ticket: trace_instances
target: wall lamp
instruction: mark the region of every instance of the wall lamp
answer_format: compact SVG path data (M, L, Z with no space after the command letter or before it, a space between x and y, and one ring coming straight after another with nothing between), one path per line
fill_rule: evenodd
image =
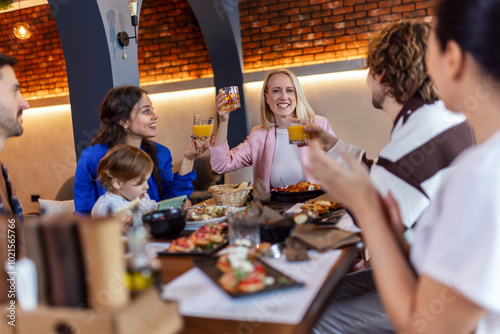
M125 47L129 45L129 40L134 38L137 44L137 33L138 19L137 15L138 7L138 1L136 0L130 0L128 3L129 10L130 10L132 26L134 27L134 31L135 35L131 37L129 37L127 33L124 31L120 31L117 36L118 42L122 47Z

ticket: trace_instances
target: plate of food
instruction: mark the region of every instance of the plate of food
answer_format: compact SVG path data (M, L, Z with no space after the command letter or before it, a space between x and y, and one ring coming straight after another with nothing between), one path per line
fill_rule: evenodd
M226 253L219 257L209 257L194 260L194 264L201 270L224 291L232 297L237 298L286 288L299 287L303 285L265 263L258 260L256 250L246 245L236 244L235 246L231 246Z
M321 189L320 185L308 182L300 182L294 185L289 185L285 187L279 187L271 189L271 200L279 202L296 202L303 201L317 197L325 193Z
M210 205L212 206L195 206L187 209L187 221L186 225L185 230L195 230L200 227L206 224L211 224L225 221L229 213L243 210L246 208L241 208L229 206Z
M334 225L344 216L346 212L344 208L340 203L332 201L319 199L320 200L310 200L300 207L308 216L312 218L312 223L320 225Z
M166 249L156 252L160 255L205 255L210 256L228 244L227 233L227 223L223 222L217 222L219 223L205 224L201 226L188 236L185 236L174 239Z

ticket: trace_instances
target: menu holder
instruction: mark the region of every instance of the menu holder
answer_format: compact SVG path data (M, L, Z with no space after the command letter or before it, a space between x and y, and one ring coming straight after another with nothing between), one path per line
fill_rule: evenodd
M178 304L174 301L165 301L161 300L156 290L151 288L141 294L132 302L118 309L100 312L92 309L65 308L57 307L39 306L35 311L27 312L18 309L18 320L16 324L16 334L75 333L123 334L147 333L152 334L163 334L178 333L183 327L183 320L178 310Z

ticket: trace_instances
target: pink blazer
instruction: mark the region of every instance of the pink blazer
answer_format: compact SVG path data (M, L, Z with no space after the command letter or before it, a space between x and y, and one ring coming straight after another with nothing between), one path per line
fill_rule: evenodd
M267 130L260 125L253 128L245 141L236 147L230 150L227 142L223 145L210 148L212 170L219 174L233 171L248 166L253 165L253 174L254 180L261 178L269 191L270 189L270 176L276 141L276 132L274 127ZM315 116L314 123L326 130L330 134L335 135L327 119L321 116ZM309 146L299 147L302 166L309 161ZM304 170L307 181L315 183L317 181Z

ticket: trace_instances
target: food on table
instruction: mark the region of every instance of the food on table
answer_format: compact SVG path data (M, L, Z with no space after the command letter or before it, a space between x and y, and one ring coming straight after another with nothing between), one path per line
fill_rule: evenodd
M210 220L216 218L224 217L234 211L230 208L217 206L198 206L188 209L187 214L187 221L197 221Z
M216 247L217 245L226 241L224 230L227 226L227 223L223 222L212 224L206 224L200 227L196 230L188 237L180 237L174 240L173 240L171 244L167 250L169 252L189 252L201 250L204 248Z
M272 189L272 191L289 192L301 192L319 190L321 189L320 185L318 184L307 182L298 182L297 184L293 185L289 185L285 187L279 187Z
M315 200L313 201L305 204L301 206L301 209L305 211L310 215L314 217L317 217L323 215L328 214L335 210L339 209L343 207L340 203L335 202L326 200Z
M228 247L228 252L220 256L216 265L224 274L219 278L218 282L222 288L228 292L233 293L243 292L244 293L252 293L264 289L265 286L274 284L274 278L266 276L265 268L263 264L256 260L258 252L256 247L251 247L250 241L243 239L237 239L235 244Z
M309 216L306 214L302 213L293 217L293 222L294 220L295 224L299 224L298 225L306 223L309 219Z

